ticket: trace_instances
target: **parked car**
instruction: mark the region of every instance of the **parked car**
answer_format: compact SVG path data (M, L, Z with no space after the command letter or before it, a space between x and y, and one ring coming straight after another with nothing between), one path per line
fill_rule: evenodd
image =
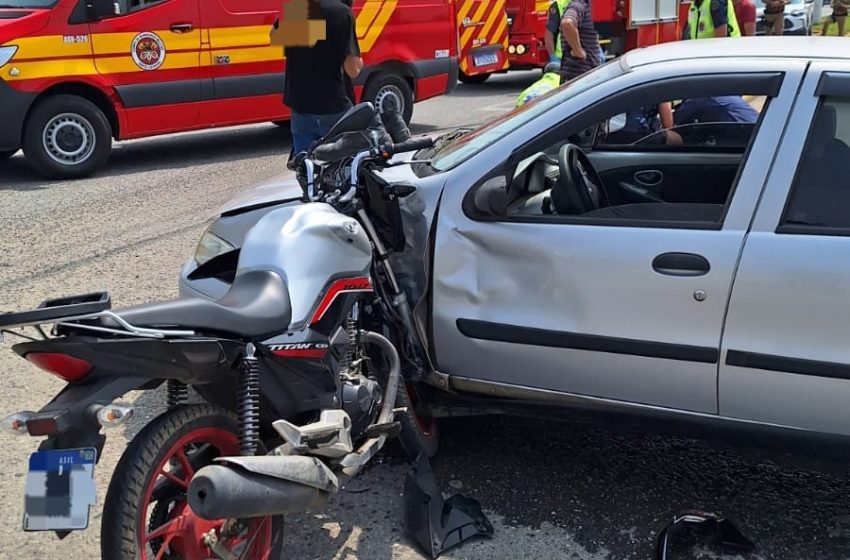
M473 130L459 130L440 137L435 148L407 155L407 163L383 172L387 181L411 181L418 190L402 202L407 249L396 256L399 279L407 286L433 368L417 412L424 419L469 411L511 411L514 407L543 405L660 418L667 425L763 430L779 435L846 440L850 431L850 345L846 344L850 309L850 211L850 57L841 39L773 37L688 41L635 50ZM181 295L217 298L227 291L245 233L259 218L282 206L303 204L295 181L280 181L250 189L228 204L207 230L180 278ZM681 145L611 142L617 116L650 104L707 96L747 96L760 111L755 123L700 122L680 127Z
M811 35L813 26L816 21L814 14L816 10L814 0L792 0L785 6L784 25L784 34L791 35ZM756 35L764 35L764 4L763 0L754 0L757 8L756 31Z

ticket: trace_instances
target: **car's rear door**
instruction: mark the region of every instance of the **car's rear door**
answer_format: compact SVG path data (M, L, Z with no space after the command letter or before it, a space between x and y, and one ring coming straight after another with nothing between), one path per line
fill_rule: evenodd
M518 216L496 221L478 220L459 208L470 205L469 191L454 179L443 195L435 250L433 324L438 369L458 377L458 387L516 396L515 387L591 396L705 413L717 413L717 373L721 334L729 293L742 244L804 68L803 64L764 62L754 74L746 61L724 61L711 72L672 65L666 71L641 70L617 79L621 91L601 94L590 89L582 107L564 106L561 125L553 116L544 135L547 146L519 136L510 143L524 151L550 151L567 137L632 107L625 104L691 92L696 96L717 87L719 95L730 95L735 90L720 92L719 88L744 88L739 92L777 96L767 107L729 201L720 207L717 221L651 219L647 220L600 219L565 216Z
M201 71L200 62L201 34L198 0L125 0L116 3L122 7L122 15L107 18L90 24L97 71L111 82L126 111L126 124L122 131L122 138L189 129L197 125L201 95Z
M850 289L850 63L812 63L803 86L744 248L734 285L723 340L719 387L720 414L732 417L811 430L850 435Z

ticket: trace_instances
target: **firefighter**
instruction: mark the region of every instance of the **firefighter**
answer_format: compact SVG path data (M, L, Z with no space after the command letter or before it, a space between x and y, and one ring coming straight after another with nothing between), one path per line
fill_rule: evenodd
M694 0L690 7L688 22L685 31L684 39L701 39L719 37L741 37L741 32L737 21L733 0Z
M519 107L537 97L546 93L559 86L560 82L560 62L550 62L545 66L543 76L523 91L518 98L515 107Z

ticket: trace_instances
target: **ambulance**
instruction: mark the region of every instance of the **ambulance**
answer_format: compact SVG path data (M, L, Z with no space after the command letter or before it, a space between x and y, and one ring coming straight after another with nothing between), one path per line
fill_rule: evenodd
M0 0L0 159L9 158L21 149L33 168L48 178L79 178L93 174L107 161L113 141L187 131L270 121L279 124L288 120L290 112L282 101L285 66L282 49L271 45L269 32L281 9L281 0ZM392 97L400 104L406 121L410 121L414 103L450 92L456 85L458 70L457 14L454 0L355 0L356 30L365 65L354 86L357 101L369 100L381 105Z

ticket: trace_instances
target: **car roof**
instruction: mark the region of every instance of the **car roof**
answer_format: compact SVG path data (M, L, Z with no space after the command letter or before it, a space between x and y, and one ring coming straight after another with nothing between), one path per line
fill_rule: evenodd
M630 68L657 63L675 61L685 61L710 58L751 58L802 60L844 60L850 62L850 41L846 38L835 37L787 36L774 36L770 37L752 37L685 40L672 42L631 50L624 55L623 63Z

